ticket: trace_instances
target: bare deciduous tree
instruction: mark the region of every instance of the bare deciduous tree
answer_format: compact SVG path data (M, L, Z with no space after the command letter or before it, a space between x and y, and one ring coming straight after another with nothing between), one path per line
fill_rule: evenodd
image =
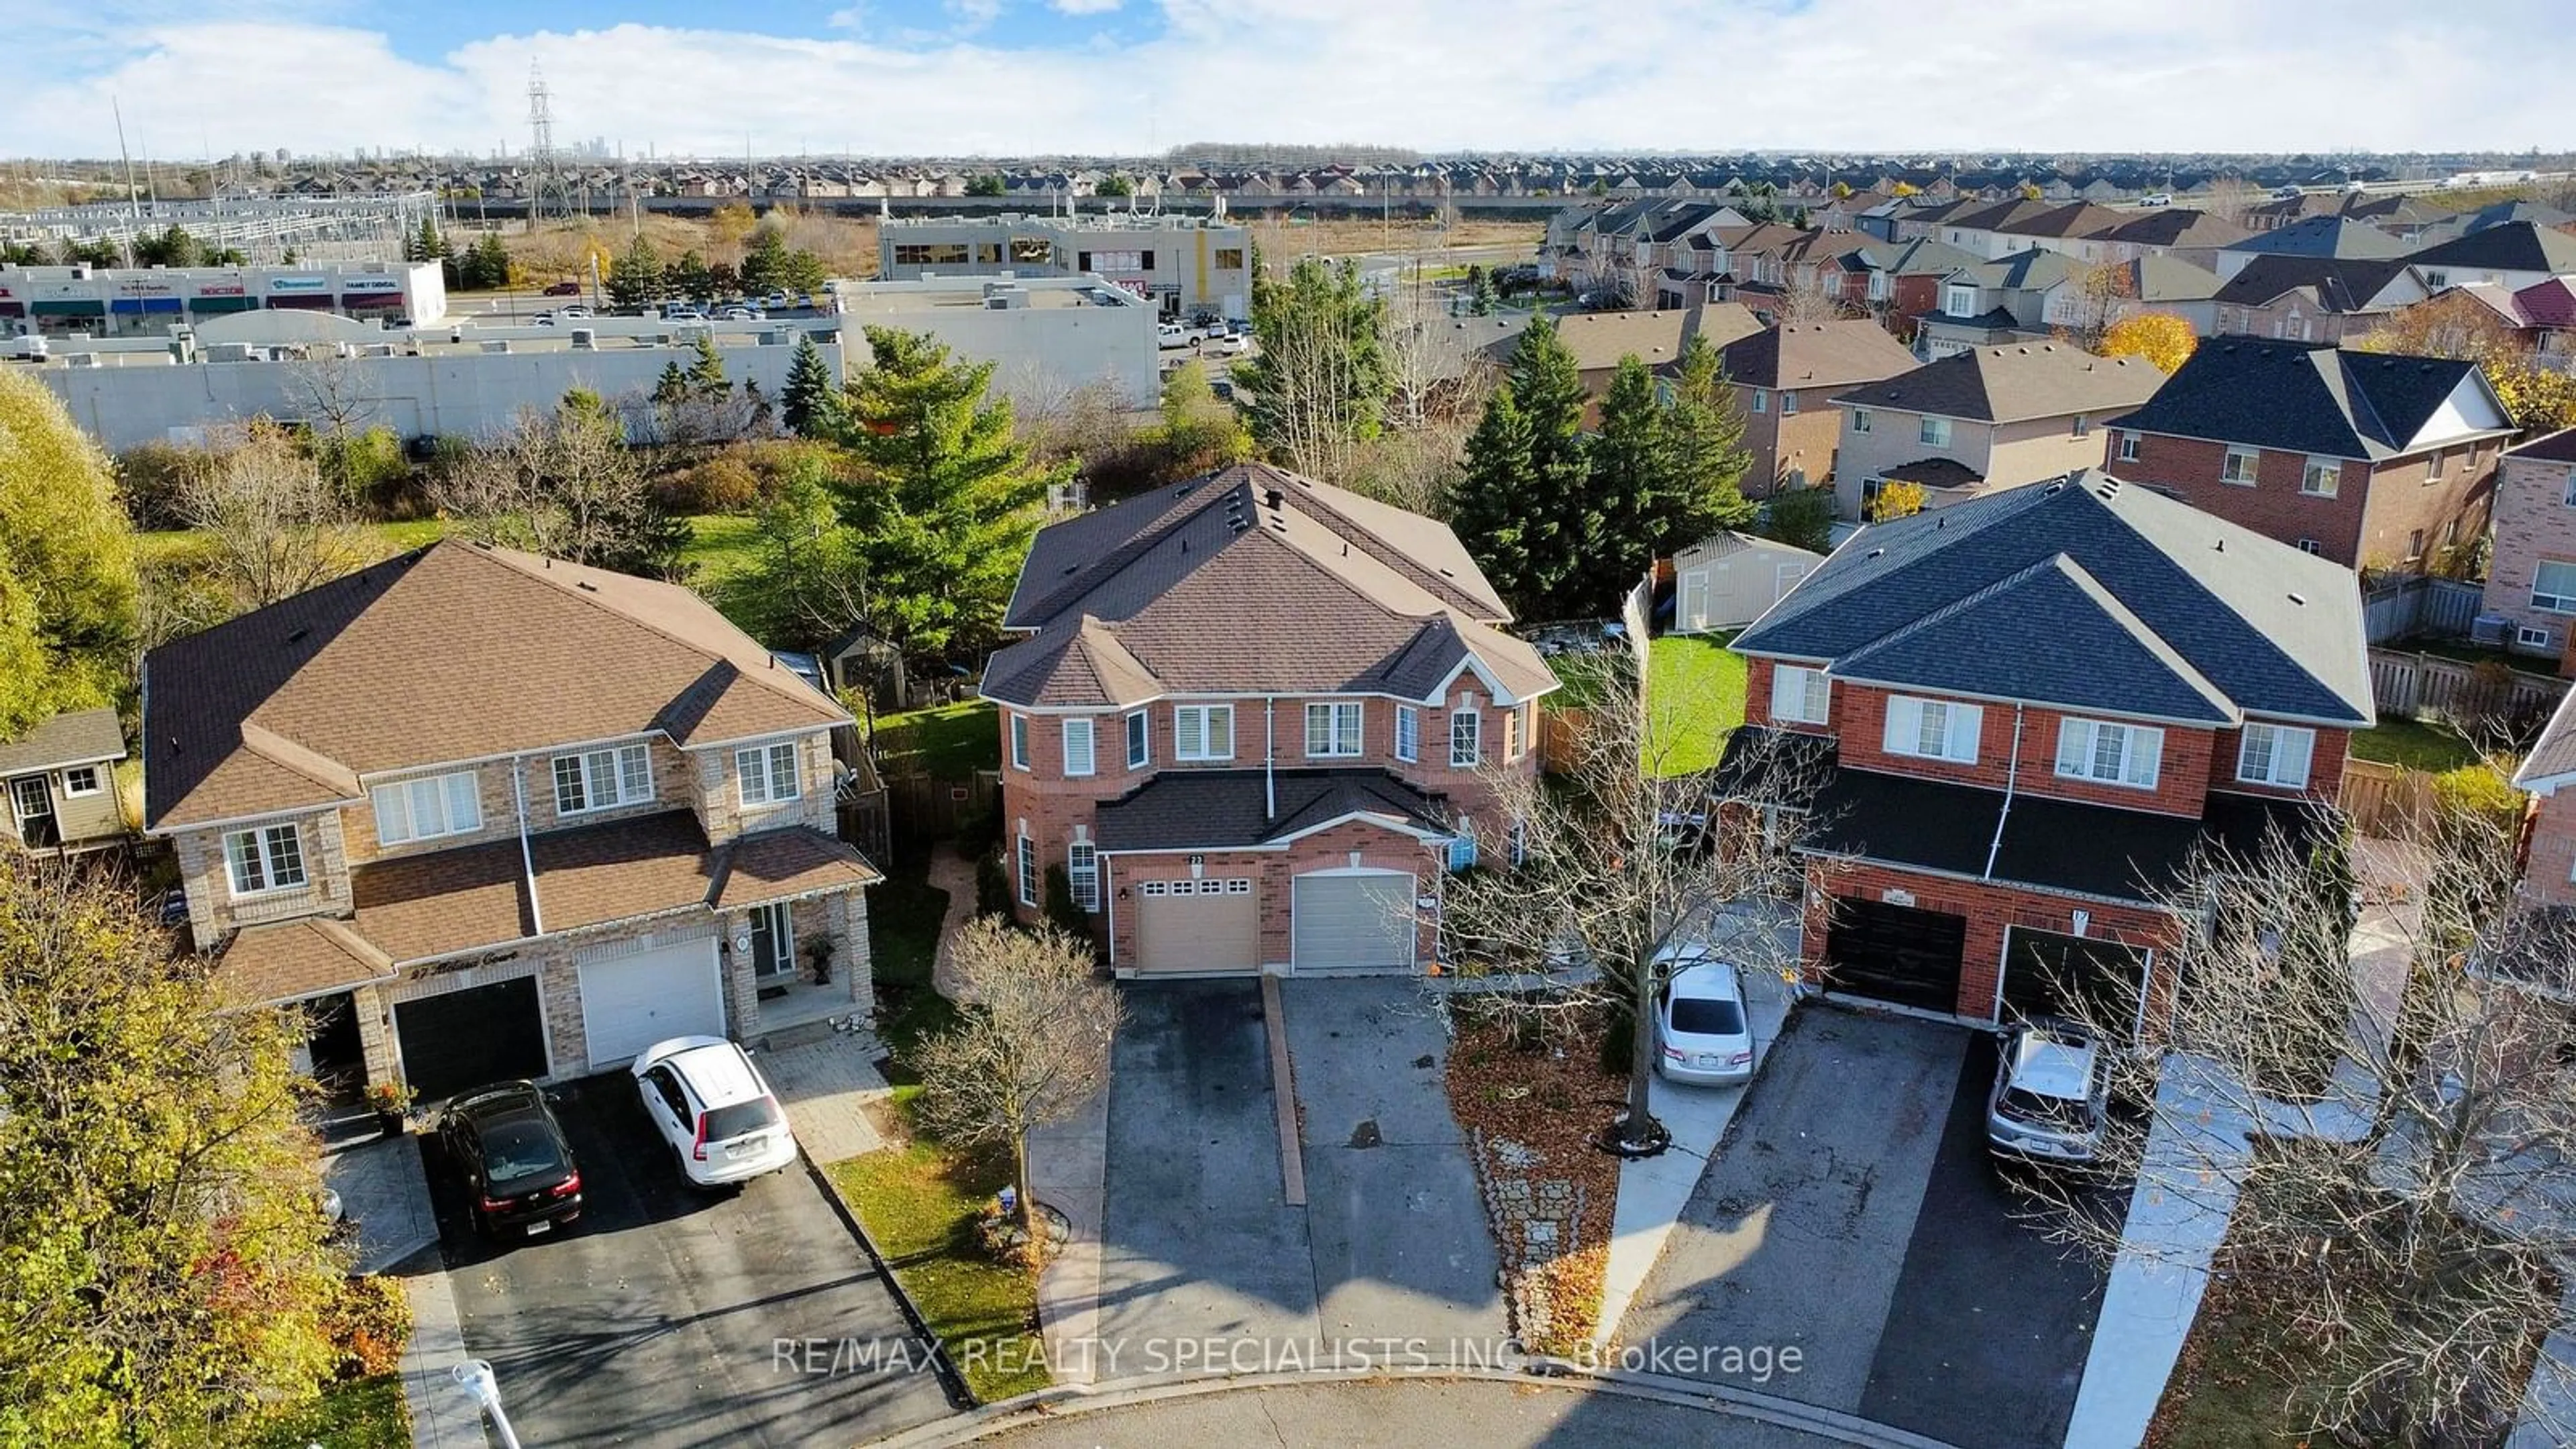
M344 575L366 562L362 537L350 521L340 494L322 475L314 460L284 430L263 421L225 431L210 447L207 463L190 471L179 499L181 516L204 537L208 570L240 610L257 609Z
M2179 985L2170 1000L2150 1000L2148 1020L2168 1048L2122 1058L2114 1090L2151 1106L2137 1117L2114 1113L2105 1146L2114 1176L2136 1175L2140 1194L2229 1220L2223 1266L2242 1298L2274 1306L2297 1353L2267 1367L2296 1376L2293 1410L2341 1442L2428 1446L2498 1443L2520 1409L2541 1337L2569 1321L2561 1296L2576 1265L2576 1088L2566 1063L2576 1021L2576 917L2518 893L2518 816L2508 791L2493 807L2450 805L2431 814L2402 841L2369 843L2404 859L2402 897L2382 887L2352 951L2353 874L2336 863L2338 847L2272 837L2248 858L2210 858L2167 898L2185 928L2159 963ZM2049 1223L2094 1254L2149 1259L2173 1250L2124 1233L2122 1207L2052 1174L2032 1178ZM2124 1008L2076 1000L2067 1013L2108 1041L2130 1039ZM2564 1385L2569 1368L2542 1353L2536 1371ZM2546 1426L2561 1443L2576 1423Z
M1728 905L1798 899L1804 870L1792 847L1810 828L1803 803L1813 791L1796 752L1772 731L1748 736L1727 809L1714 805L1715 772L1677 767L1682 721L1717 702L1650 697L1642 687L1643 659L1615 653L1569 657L1559 665L1570 691L1589 700L1565 778L1555 785L1505 772L1493 777L1505 819L1517 822L1518 844L1499 861L1449 880L1441 921L1444 948L1462 976L1552 968L1548 990L1495 998L1501 1009L1561 1019L1624 1018L1632 1030L1627 1105L1605 1136L1625 1149L1645 1149L1664 1140L1647 1099L1655 1055L1654 1004L1674 968L1665 949L1709 930ZM1729 943L1729 956L1752 975L1795 972L1795 952L1772 930L1748 930Z
M919 1111L928 1129L954 1144L1006 1146L1011 1153L1020 1221L1033 1243L1039 1240L1029 1179L1028 1139L1032 1130L1063 1121L1106 1086L1120 1006L1115 991L1096 977L1088 946L1054 929L1034 934L991 916L964 925L951 944L966 1002L956 1026L923 1042L913 1056L923 1084Z
M595 400L576 393L551 412L522 409L509 426L470 449L432 485L433 499L468 538L626 572L660 576L672 571L687 525L661 511L650 499L641 466L628 447L617 419Z
M1794 277L1779 295L1775 313L1780 324L1786 326L1809 325L1842 319L1848 314L1845 304L1811 272L1802 277Z

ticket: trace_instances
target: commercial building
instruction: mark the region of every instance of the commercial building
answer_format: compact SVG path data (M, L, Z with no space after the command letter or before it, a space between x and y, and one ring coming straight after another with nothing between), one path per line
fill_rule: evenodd
M421 326L444 320L447 310L442 270L438 264L370 261L302 266L119 269L85 266L0 266L0 337L31 332L55 338L77 333L103 337L165 334L174 325L251 311L278 310L326 313L373 322L399 318Z
M691 365L699 335L713 337L731 383L755 382L771 401L780 398L801 328L790 322L672 324L653 319L594 319L574 325L412 328L392 332L321 313L260 312L220 318L161 339L104 340L77 350L58 343L32 369L104 448L117 452L146 442L195 440L214 427L262 416L291 423L333 417L360 428L387 427L403 438L482 436L505 426L522 409L550 409L572 388L592 391L622 409L631 437L648 437L656 422L649 395L668 364ZM843 354L837 331L817 331L815 337L828 366L839 376Z
M1159 392L1157 312L1151 303L1100 275L1021 277L1007 272L993 277L929 277L913 280L840 283L838 293L842 323L854 334L865 325L932 334L962 359L994 364L993 387L1020 402L1058 399L1077 388L1105 382L1131 405L1150 406ZM853 334L852 342L863 362L865 341Z
M1220 218L1124 214L1039 216L1006 213L995 217L889 218L880 225L880 276L891 281L962 275L1072 276L1091 272L1154 302L1167 318L1209 313L1234 320L1250 316L1250 238L1246 229Z

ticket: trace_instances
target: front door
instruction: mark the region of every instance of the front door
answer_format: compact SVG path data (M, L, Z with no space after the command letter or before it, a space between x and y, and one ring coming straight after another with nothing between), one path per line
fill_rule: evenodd
M795 968L793 929L789 907L785 902L755 907L751 910L752 955L756 980L764 984L776 984L793 975Z
M294 1057L298 1070L315 1081L327 1104L337 1105L361 1100L366 1081L364 1053L352 995L343 992L305 1003L307 1035Z
M1709 611L1709 576L1704 570L1695 570L1683 575L1680 608L1680 628L1686 632L1705 628Z
M46 778L39 775L20 777L11 781L12 803L21 842L29 848L48 848L60 844L60 835Z

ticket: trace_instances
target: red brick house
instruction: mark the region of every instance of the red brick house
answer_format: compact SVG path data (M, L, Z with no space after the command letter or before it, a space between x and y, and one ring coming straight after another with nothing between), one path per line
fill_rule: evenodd
M1274 468L1246 464L1047 527L1035 540L1004 622L1022 637L991 659L981 693L1000 707L1004 855L1023 920L1042 914L1048 870L1059 867L1119 974L1415 969L1430 959L1441 874L1508 840L1489 771L1536 771L1535 701L1558 684L1535 650L1502 630L1509 612L1447 526Z
M2497 459L2516 431L2503 405L2474 362L2216 337L2207 342L2139 409L2111 419L2110 471L2273 538L2347 566L2423 571L2440 549L2477 539L2488 525Z
M1747 721L1721 763L1721 793L1771 799L1746 772L1798 760L1811 824L1799 848L1810 858L1802 950L1808 981L1828 991L1982 1023L2049 1011L2066 990L2115 986L2143 1012L2164 990L2157 959L2176 931L2164 902L2203 850L2250 851L2270 830L2305 840L2330 827L2350 730L2374 723L2357 582L2351 573L2149 491L2091 472L1864 529L1733 643L1749 661Z

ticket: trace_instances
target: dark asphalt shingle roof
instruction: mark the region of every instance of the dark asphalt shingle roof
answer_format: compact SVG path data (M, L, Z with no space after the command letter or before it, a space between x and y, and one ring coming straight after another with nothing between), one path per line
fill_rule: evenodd
M1093 830L1102 851L1222 850L1255 847L1356 814L1390 818L1433 833L1445 829L1445 799L1421 792L1381 770L1281 770L1269 779L1262 770L1168 770L1123 798L1097 807ZM1274 789L1278 808L1275 818L1268 809Z
M2319 345L2227 338L2204 343L2143 407L2110 421L2117 428L2371 461L2401 454L2464 383L2482 388L2476 363L2460 360L2360 352Z
M2410 263L2404 258L2345 258L2280 255L2257 257L2218 287L2213 297L2222 304L2249 307L2262 307L2293 291L2307 289L2322 311L2338 314L2366 311L2391 281L2407 271Z
M2407 255L2409 245L2368 223L2341 216L2318 216L2252 235L2227 245L2224 250L2241 254L2334 257L2350 259L2397 258Z
M2483 228L2422 250L2410 259L2418 266L2432 268L2456 267L2552 273L2576 272L2576 237L2523 219Z
M2062 583L2037 575L2034 591L2051 595L2056 611L1987 610L1970 648L1897 651L1921 687L1966 694L2119 709L2122 697L2184 703L2177 688L2199 693L2184 665L2238 711L2366 726L2374 719L2356 576L2349 570L2152 492L2091 472L2062 483L2015 488L1862 530L1737 639L1734 648L1750 653L1829 661L1829 669L1949 608L2063 556ZM2126 637L2119 651L2073 659L2063 645L2078 633L2097 642Z
M2552 432L2512 449L2507 456L2557 462L2576 463L2576 426Z

